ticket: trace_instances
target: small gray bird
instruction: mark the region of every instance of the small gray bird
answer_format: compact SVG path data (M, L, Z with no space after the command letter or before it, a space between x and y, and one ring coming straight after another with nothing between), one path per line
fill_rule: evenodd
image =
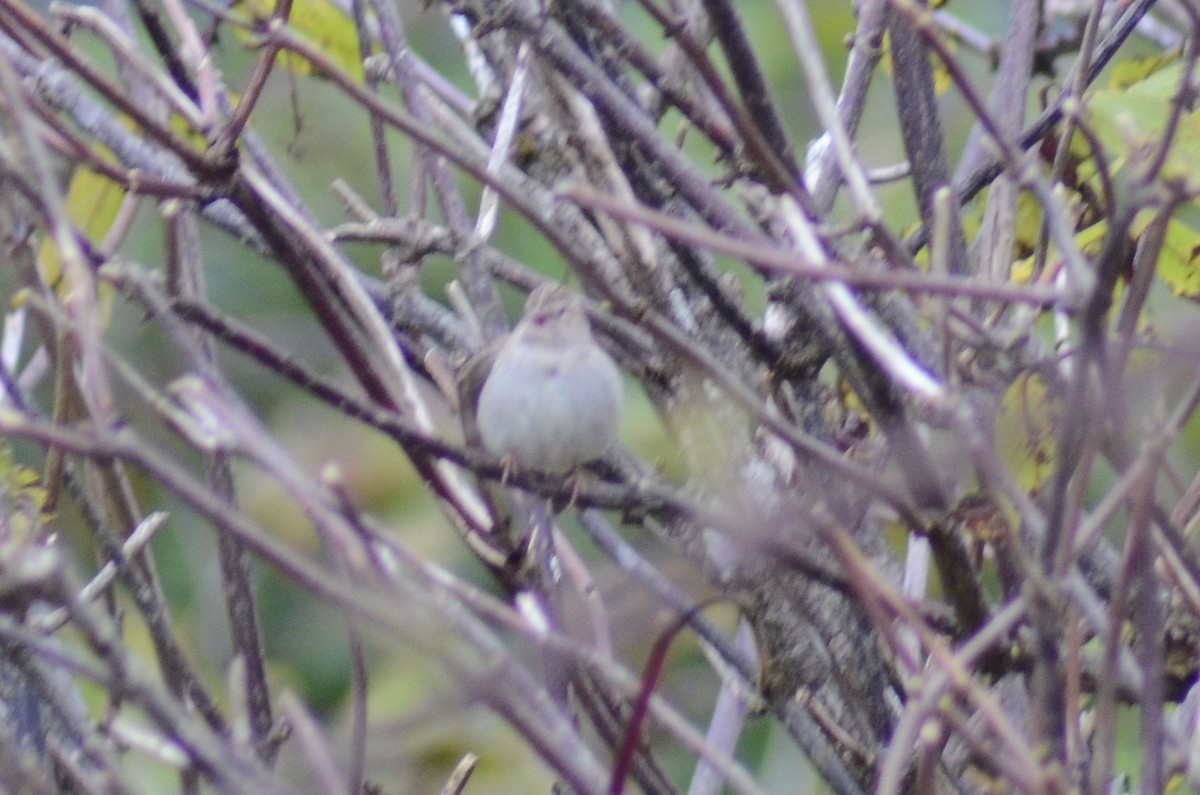
M479 396L477 418L479 432L486 449L521 466L562 475L603 455L617 440L623 400L622 378L613 360L594 342L580 295L558 285L544 285L531 292L521 321L499 350Z

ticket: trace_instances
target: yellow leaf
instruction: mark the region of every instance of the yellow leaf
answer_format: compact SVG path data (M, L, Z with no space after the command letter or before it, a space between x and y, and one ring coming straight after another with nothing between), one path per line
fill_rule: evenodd
M46 510L47 491L36 471L15 462L11 449L6 444L0 447L0 496L6 505L6 514L0 528L0 553L11 555L13 549L41 539L43 525L54 516Z
M289 20L289 28L328 57L334 63L360 81L364 73L360 55L358 35L352 20L341 8L329 0L294 0ZM274 3L269 0L239 0L233 8L243 19L258 22L269 20L274 12ZM299 75L310 75L316 70L308 60L290 53L282 53L279 61L288 69ZM254 35L237 29L235 34L243 41L252 40Z
M1088 256L1092 256L1097 253L1103 242L1104 235L1107 229L1107 222L1101 221L1090 225L1077 232L1074 238L1075 245L1081 252ZM1032 275L1034 263L1034 255L1023 259L1014 261L1011 271L1011 277L1014 283L1022 284L1027 282ZM1061 256L1056 243L1051 243L1047 262L1052 265L1056 263Z
M1021 488L1034 495L1046 484L1053 473L1056 461L1058 435L1062 409L1061 402L1050 390L1041 377L1035 374L1024 374L1016 379L1005 394L996 420L994 438L997 452Z
M1015 284L1028 284L1033 275L1035 261L1033 256L1014 262L1011 267L1010 272L1011 281Z
M1200 235L1188 225L1179 219L1172 218L1168 223L1166 235L1157 266L1157 274L1170 288L1173 294L1195 300L1200 299Z
M67 214L78 230L91 242L98 245L110 229L124 200L125 191L122 187L84 166L78 166L72 175L65 202ZM38 257L39 267L46 284L56 287L62 275L62 263L57 247L48 235L41 244Z
M125 198L125 188L81 164L72 173L65 201L66 213L78 232L94 246L99 247L115 221ZM63 274L61 253L52 236L48 235L42 240L38 254L38 266L46 285L66 291L66 286L61 284ZM97 301L100 322L106 326L110 315L113 293L111 285L101 284L97 288Z

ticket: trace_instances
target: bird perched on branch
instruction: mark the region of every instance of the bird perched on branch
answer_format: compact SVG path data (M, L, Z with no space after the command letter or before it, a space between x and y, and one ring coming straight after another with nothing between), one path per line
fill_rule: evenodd
M623 401L622 381L617 366L592 337L581 296L561 285L544 285L531 292L521 321L499 350L478 398L477 424L485 448L516 465L562 475L604 455L617 440Z

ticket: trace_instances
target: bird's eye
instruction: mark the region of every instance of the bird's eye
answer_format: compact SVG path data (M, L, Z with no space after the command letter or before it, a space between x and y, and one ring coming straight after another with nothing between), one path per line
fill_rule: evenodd
M542 326L554 320L564 316L564 310L559 309L535 313L532 319L534 324L538 326Z

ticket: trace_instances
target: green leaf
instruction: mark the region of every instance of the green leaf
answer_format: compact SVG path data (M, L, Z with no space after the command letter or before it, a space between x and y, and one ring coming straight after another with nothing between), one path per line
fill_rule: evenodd
M1176 63L1153 72L1143 79L1127 84L1119 80L1114 83L1119 87L1096 90L1086 100L1085 120L1103 145L1114 174L1127 164L1145 161L1157 150L1172 112L1172 102L1181 84L1182 66ZM1183 112L1160 177L1186 191L1200 190L1200 111Z
M1110 89L1123 90L1143 81L1166 68L1178 62L1179 58L1178 50L1159 54L1144 58L1127 58L1117 62L1110 67L1107 85Z

